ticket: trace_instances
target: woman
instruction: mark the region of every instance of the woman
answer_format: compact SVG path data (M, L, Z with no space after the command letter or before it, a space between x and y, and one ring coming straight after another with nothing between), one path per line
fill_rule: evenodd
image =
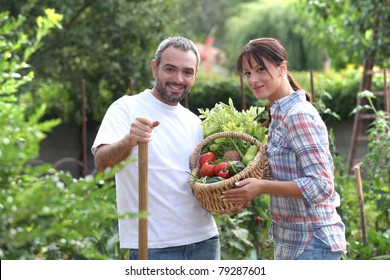
M269 233L274 242L274 248L275 259L321 259L338 260L346 251L345 227L336 209L340 204L339 194L334 190L333 171L334 167L329 147L327 129L317 110L310 102L311 96L300 88L288 72L287 52L280 42L272 38L258 38L249 42L242 50L237 62L237 70L245 76L248 85L255 96L259 99L268 99L269 105L270 123L269 121L267 155L271 170L271 180L262 180L254 178L249 178L236 182L237 188L225 191L222 198L233 203L244 203L262 194L271 194L271 207L272 223Z

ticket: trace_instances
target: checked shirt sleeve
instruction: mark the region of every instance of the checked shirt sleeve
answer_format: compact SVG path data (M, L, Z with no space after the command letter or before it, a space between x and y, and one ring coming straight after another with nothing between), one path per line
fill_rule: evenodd
M296 155L298 176L295 180L303 195L310 205L314 205L325 200L331 196L334 192L333 173L333 161L329 149L329 143L327 129L324 123L318 114L313 114L305 112L299 112L289 116L288 125L288 141Z

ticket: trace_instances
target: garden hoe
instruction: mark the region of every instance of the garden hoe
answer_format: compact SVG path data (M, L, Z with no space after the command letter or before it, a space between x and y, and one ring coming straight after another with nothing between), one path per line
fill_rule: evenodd
M148 143L139 143L139 154L138 161L139 167L139 211L144 213L148 211ZM147 217L140 217L139 220L138 244L139 256L138 255L139 260L148 260L148 222Z

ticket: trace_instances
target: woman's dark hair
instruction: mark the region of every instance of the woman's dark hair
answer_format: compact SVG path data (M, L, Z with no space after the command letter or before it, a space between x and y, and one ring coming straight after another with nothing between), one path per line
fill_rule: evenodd
M243 71L243 61L246 60L252 68L250 61L251 56L261 67L263 67L268 73L269 71L264 62L264 59L270 62L276 67L280 66L283 61L288 62L288 57L287 52L281 43L277 40L273 38L258 38L248 42L243 48L237 60L237 72L241 75ZM303 90L288 72L287 73L288 80L290 84L294 91L299 90ZM305 91L306 99L310 102L312 101L312 97L309 93ZM264 123L265 126L268 126L270 119L270 114L269 116L269 120ZM269 114L269 104L267 108Z

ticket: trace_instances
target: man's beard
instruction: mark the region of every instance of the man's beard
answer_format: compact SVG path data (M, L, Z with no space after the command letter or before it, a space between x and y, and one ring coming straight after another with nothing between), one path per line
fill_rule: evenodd
M168 102L173 103L177 103L184 99L188 94L190 91L184 84L183 89L183 93L179 95L179 94L175 92L170 95L167 92L166 87L170 84L174 84L172 83L166 83L165 88L163 85L159 80L158 78L156 79L155 88L156 90L162 99ZM171 88L171 90L173 90L174 91L175 90Z

